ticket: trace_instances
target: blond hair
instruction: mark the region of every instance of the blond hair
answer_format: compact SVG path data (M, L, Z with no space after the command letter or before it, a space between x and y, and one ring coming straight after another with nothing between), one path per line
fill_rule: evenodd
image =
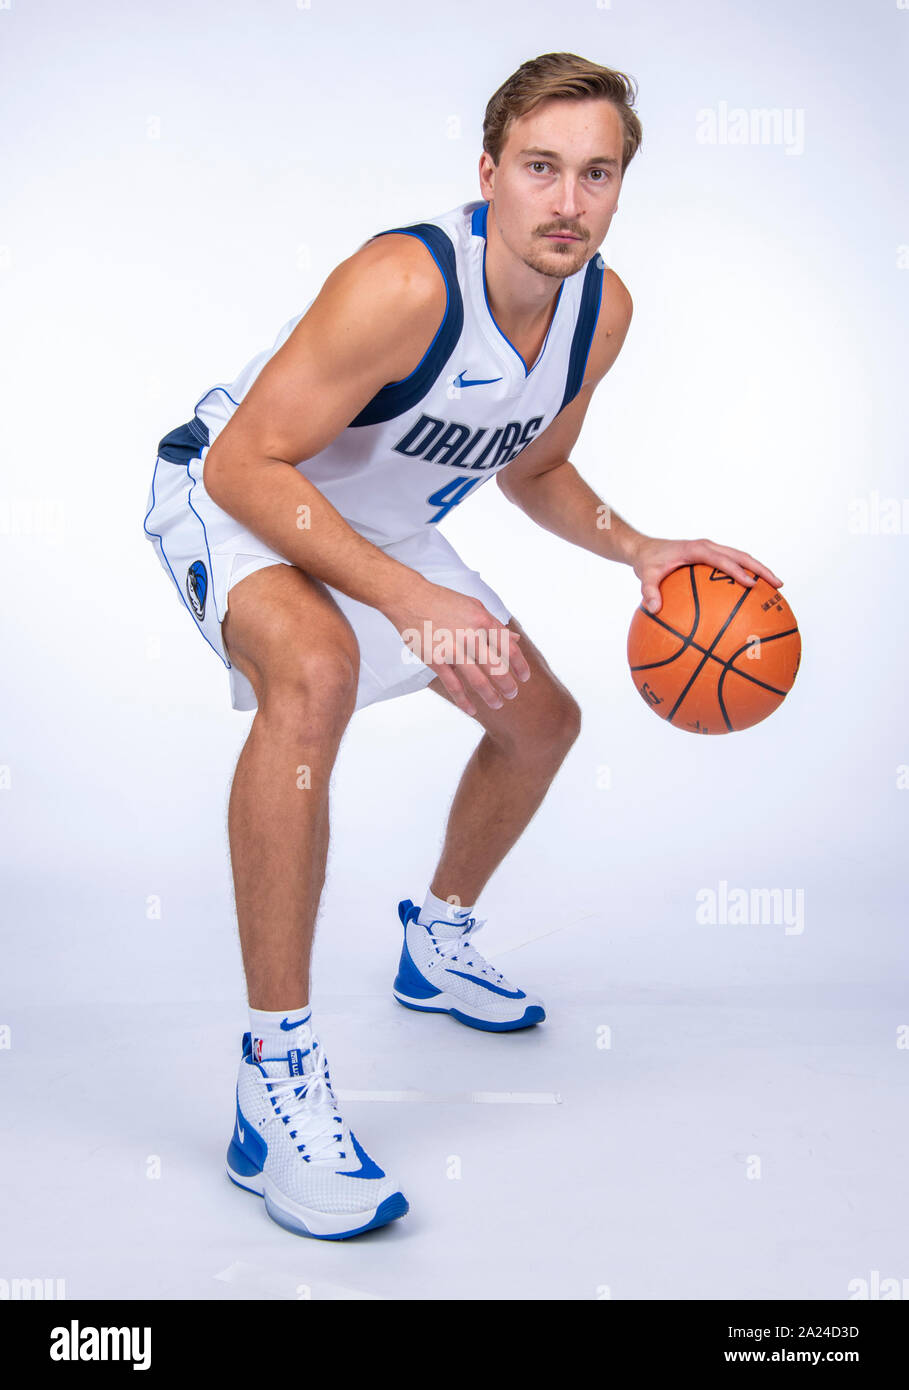
M487 104L483 125L483 147L497 166L512 124L543 101L552 98L575 100L598 98L609 100L618 110L623 126L623 148L621 169L622 175L642 142L642 125L632 107L638 93L634 81L623 73L601 66L572 53L549 53L523 63L495 92Z

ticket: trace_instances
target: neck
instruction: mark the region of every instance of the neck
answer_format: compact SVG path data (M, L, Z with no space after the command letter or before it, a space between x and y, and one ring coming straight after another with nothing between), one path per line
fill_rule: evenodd
M485 262L487 299L496 322L509 337L530 333L549 321L562 281L560 277L543 275L515 256L502 241L495 219L493 205L489 202L487 217L487 241Z

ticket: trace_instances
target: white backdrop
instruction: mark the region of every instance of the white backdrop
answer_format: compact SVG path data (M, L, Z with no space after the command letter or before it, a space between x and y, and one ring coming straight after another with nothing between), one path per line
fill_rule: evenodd
M4 864L0 1079L10 1099L1 1124L25 1130L0 1166L41 1173L33 1214L3 1186L11 1235L1 1276L65 1277L68 1295L231 1296L295 1297L301 1259L314 1296L501 1297L846 1297L850 1280L909 1275L905 1262L905 831L907 814L905 382L909 222L905 175L907 8L821 0L497 4L195 2L174 10L109 0L80 7L15 1L0 10L5 146L0 236L3 646L0 810ZM482 896L487 956L547 1001L548 1027L505 1042L399 1010L389 995L399 944L396 900L423 894L438 855L447 807L477 734L467 718L428 691L358 712L345 737L333 784L334 837L317 941L313 1000L341 1092L422 1090L435 1104L349 1102L368 1147L405 1178L413 1215L395 1226L396 1258L374 1237L328 1251L278 1230L221 1175L245 1002L227 856L226 805L232 771L252 717L230 710L225 669L198 634L142 532L156 445L213 382L228 381L315 294L331 268L373 232L436 214L475 196L485 101L525 58L569 50L634 75L644 133L602 253L632 291L636 311L623 352L595 398L572 459L600 496L644 532L710 538L751 551L779 573L803 634L802 668L791 696L767 723L733 737L699 739L661 724L632 689L623 644L639 592L635 577L538 529L491 485L451 515L444 533L509 605L583 707L584 727L539 814ZM697 893L720 885L800 893L801 926L698 924ZM35 1075L53 1074L68 1051L71 1146L64 1174L52 1126L32 1115ZM546 1202L526 1191L546 1268L527 1269L512 1184L544 1155ZM474 1090L521 1090L560 1097L542 1122L534 1106L469 1105ZM123 1072L124 1120L101 1106L101 1079L76 1053ZM584 1192L584 1222L566 1226L558 1194ZM446 1157L475 1153L470 1183L446 1179ZM482 1273L472 1265L472 1220L490 1246ZM130 1222L144 1243L141 1263L122 1249ZM198 1097L201 1054L211 1058L211 1096ZM147 1155L162 1155L163 1179L147 1178Z

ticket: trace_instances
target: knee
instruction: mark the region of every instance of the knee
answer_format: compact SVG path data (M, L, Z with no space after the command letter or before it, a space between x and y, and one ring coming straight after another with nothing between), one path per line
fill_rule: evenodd
M334 715L351 714L355 705L359 674L359 653L338 648L307 650L303 648L288 654L269 682L271 695L279 697L286 706L304 712L308 718L317 717L330 718Z
M579 735L581 724L581 711L579 705L567 691L554 691L552 697L534 710L532 719L522 727L503 730L500 740L508 753L536 763L544 761L558 767Z
M256 670L250 674L260 711L268 718L290 723L296 728L320 729L329 733L343 728L354 711L359 679L359 651L355 643L313 647L302 632L290 637L285 631L281 641L270 648L268 659L259 663Z
M561 695L553 710L549 728L549 734L552 747L564 756L579 736L581 725L581 709L575 699L566 690Z

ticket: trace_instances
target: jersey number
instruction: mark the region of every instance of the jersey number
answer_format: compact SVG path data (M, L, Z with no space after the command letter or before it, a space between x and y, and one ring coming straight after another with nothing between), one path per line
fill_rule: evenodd
M427 498L427 503L442 508L435 515L429 518L430 523L438 522L451 509L461 501L473 486L482 480L478 477L471 479L454 479L442 486Z

